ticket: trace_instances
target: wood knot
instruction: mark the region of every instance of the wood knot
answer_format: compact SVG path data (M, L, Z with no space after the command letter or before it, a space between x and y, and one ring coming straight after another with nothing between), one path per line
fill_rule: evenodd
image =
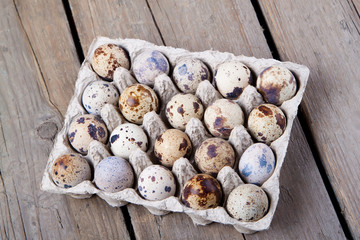
M39 127L38 125L37 131L37 135L42 139L51 140L53 140L58 130L58 129L57 125L53 122L44 122L46 123L42 123Z

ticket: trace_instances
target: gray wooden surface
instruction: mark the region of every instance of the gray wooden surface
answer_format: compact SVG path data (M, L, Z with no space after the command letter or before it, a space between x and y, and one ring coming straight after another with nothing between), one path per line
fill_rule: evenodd
M137 0L131 1L69 0L61 1L1 0L0 5L0 152L0 239L187 239L330 239L359 238L359 170L357 141L359 143L359 107L354 103L359 102L359 70L358 65L359 47L359 17L356 11L359 2L337 1L313 1L311 7L301 1L251 1L193 1ZM302 106L302 119L295 121L285 163L281 173L281 196L275 217L269 230L251 235L240 234L231 227L215 223L207 226L194 226L189 217L179 213L162 216L154 216L141 206L131 205L120 208L112 208L96 196L85 200L78 200L65 196L41 192L39 186L54 136L61 127L64 114L72 94L82 55L86 53L91 42L98 34L114 38L121 37L145 39L156 44L185 48L192 51L212 49L259 57L271 58L271 49L276 48L282 60L289 60L307 65L311 70L311 77ZM264 23L260 24L262 13L275 44L271 44L270 34L263 34ZM339 201L342 212L338 210Z

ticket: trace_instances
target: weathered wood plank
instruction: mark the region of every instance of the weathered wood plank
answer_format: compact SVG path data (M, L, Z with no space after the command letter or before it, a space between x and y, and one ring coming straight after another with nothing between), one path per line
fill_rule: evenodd
M6 227L0 229L1 236L7 233L11 236L11 228L16 239L82 239L116 238L120 236L125 239L130 239L121 212L115 211L105 203L94 198L89 200L76 200L62 195L50 194L40 191L39 187L50 150L53 144L52 140L62 124L62 117L56 108L63 114L72 95L79 66L74 45L67 25L67 21L61 1L56 2L40 1L23 1L15 2L6 0L0 2L0 39L1 45L0 60L1 86L0 117L3 141L1 149L0 167L11 221L7 223ZM85 206L91 210L91 217L87 217L89 210L84 210ZM82 232L82 225L86 229Z
M183 47L193 50L203 50L211 47L217 50L226 51L231 51L237 54L254 55L258 57L271 57L270 52L250 1L228 1L224 2L210 1L197 1L195 6L193 1L176 1L150 0L149 3L164 40L166 44L177 47ZM278 206L282 209L276 213L277 217L272 226L273 231L266 232L260 235L264 238L273 238L294 236L316 238L322 231L328 233L333 239L344 238L343 233L311 153L298 121L296 121L291 138L297 142L290 142L285 166L282 172L281 185L283 189L290 189L282 192L282 205ZM200 37L204 28L212 29L205 39ZM289 196L294 199L292 203L284 204L284 199ZM316 219L311 215L318 211ZM294 223L291 227L287 225L290 221ZM249 239L257 234L245 237ZM309 184L308 179L313 179ZM224 36L230 39L224 40ZM168 231L172 231L170 226ZM288 214L294 212L297 214Z
M302 107L321 159L341 207L342 211L355 239L360 238L360 192L356 190L360 188L360 164L358 160L360 155L360 149L358 145L360 137L360 109L358 105L360 101L360 83L359 79L360 73L359 63L360 49L360 36L359 32L360 26L359 9L354 8L360 6L359 1L334 0L326 1L311 0L306 2L301 0L289 1L269 1L261 0L260 4L280 55L283 60L289 60L305 64L310 67L311 77L304 98Z
M163 45L160 36L153 21L151 14L147 6L146 1L142 0L128 1L118 1L104 0L106 1L90 0L83 1L69 0L78 33L84 54L86 54L92 41L98 36L105 36L111 38L141 38L159 45Z

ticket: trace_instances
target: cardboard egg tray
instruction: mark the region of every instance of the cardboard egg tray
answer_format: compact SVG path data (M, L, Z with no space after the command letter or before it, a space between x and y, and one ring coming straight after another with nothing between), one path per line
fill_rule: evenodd
M258 59L254 57L238 56L228 53L214 51L192 52L182 49L156 45L142 40L132 39L111 39L103 37L99 37L94 40L80 69L76 83L74 95L69 104L65 117L63 127L57 136L44 173L41 185L41 189L48 192L71 195L76 198L88 198L96 194L112 206L117 207L130 203L142 205L155 215L162 215L171 212L182 212L190 216L195 224L205 225L214 222L233 225L240 233L251 233L268 229L272 220L279 198L279 180L280 172L286 153L292 126L308 80L309 69L304 66L289 62L282 62L272 59ZM227 197L234 188L243 183L237 172L238 162L244 150L252 144L253 140L244 126L236 127L231 133L229 141L236 151L236 161L234 168L224 167L216 177L222 186L224 199L221 206L213 209L203 210L194 210L183 205L181 201L181 189L188 180L197 173L193 158L196 148L207 138L211 137L204 126L203 122L194 118L187 124L186 131L193 144L193 153L190 159L182 158L178 159L171 170L177 179L177 191L175 196L159 201L151 201L143 199L138 193L136 184L137 178L143 169L152 164L158 164L153 154L155 138L170 126L167 122L164 111L166 104L173 96L179 92L168 75L164 74L158 76L155 81L154 89L160 100L160 110L158 114L154 112L147 113L141 126L148 135L150 144L148 151L144 152L139 149L132 153L129 160L136 175L134 187L115 193L110 193L100 190L90 181L85 181L73 187L67 189L56 186L52 180L50 173L53 161L61 155L76 152L69 144L67 136L68 129L72 119L79 115L86 114L81 101L83 90L89 83L102 79L92 70L91 63L92 55L96 48L106 43L112 43L123 47L128 51L131 61L142 51L146 49L160 50L168 59L170 64L173 68L179 59L186 57L192 57L200 59L208 65L209 69L213 74L219 64L231 60L238 60L250 68L255 79L266 68L273 65L279 65L288 68L293 74L297 80L298 88L296 95L291 99L283 103L280 107L287 119L287 125L284 134L270 145L276 157L276 166L273 174L261 187L267 194L269 198L269 210L263 218L255 222L242 222L231 217L224 208ZM245 127L248 115L253 108L263 103L263 99L254 86L248 86L244 90L239 99L235 100L241 107L245 114ZM104 158L112 155L109 149L109 144L104 145L96 140L90 144L88 153L85 157L93 168ZM126 122L117 107L107 104L101 109L101 116L106 124L110 133L118 125ZM210 82L206 80L199 85L196 94L201 100L205 108L214 101L222 97ZM136 82L131 69L127 70L121 67L114 72L114 81L110 83L115 85L121 93L128 86Z

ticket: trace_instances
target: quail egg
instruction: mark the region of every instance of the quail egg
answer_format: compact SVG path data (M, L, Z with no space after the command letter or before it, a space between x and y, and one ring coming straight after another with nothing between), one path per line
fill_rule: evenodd
M86 180L91 180L91 170L88 162L78 154L66 154L61 156L54 161L52 165L51 172L51 176L56 185L63 188L69 188L74 186Z
M156 77L163 73L169 74L170 67L169 63L167 59L160 51L147 49L138 55L135 59L133 63L133 71L138 82L151 86L153 86L155 82Z
M96 140L103 143L106 143L108 136L108 131L105 124L101 118L97 115L85 114L74 118L72 122L69 127L68 134L68 138L70 143L74 149L83 154L87 154L89 145L91 141Z
M110 104L117 105L119 100L119 93L115 86L107 82L101 81L96 81L91 83L84 89L84 91L82 97L82 103L87 112L91 114L100 115L102 107L106 104Z
M201 172L215 176L223 167L228 166L233 167L235 160L235 153L232 147L226 140L219 138L210 138L202 142L200 146L196 151L195 156L195 161L197 165Z
M182 192L182 202L188 207L192 208L196 210L203 210L211 208L216 208L220 203L222 199L222 191L221 187L219 183L216 179L209 175L205 174L197 174L188 181L184 186Z
M275 168L275 156L273 152L270 147L265 144L261 143L255 143L246 149L242 155L239 164L239 171L240 175L245 182L254 184L258 185L262 185L272 174Z
M236 126L243 125L244 121L244 115L242 110L239 105L231 100L225 99L219 99L214 102L208 106L208 107L205 111L204 117L204 121L207 128L213 136L218 137L225 138L229 138L231 132Z
M252 84L252 78L250 69L242 63L237 61L228 61L220 64L215 72L214 77L214 82L218 90L223 97L230 99L237 99L248 85Z
M251 184L242 184L234 189L229 195L228 200L227 198L226 208L228 212L232 217L241 221L248 222L253 222L257 221L263 217L266 213L269 205L269 201L267 196L263 189L255 185Z
M142 124L143 120L145 114L152 111L158 111L159 105L159 101L157 96L153 89L145 85L141 84L135 84L126 88L121 95L120 98L119 104L121 112L126 119L131 122L138 124Z
M281 109L271 104L262 104L252 110L249 115L248 122L248 128L252 136L257 140L264 143L269 144L273 141L277 139L282 135L285 130L286 126L286 118L284 114Z
M194 58L186 58L179 61L174 68L173 73L173 78L175 83L180 90L184 93L195 93L198 86L201 81L206 80L210 80L210 73L208 67L201 60Z
M279 66L271 66L262 71L257 80L257 87L258 91L262 94L266 102L276 105L281 105L285 101L291 99L295 95L297 88L297 84L295 79L293 75L287 68Z
M192 145L190 140L186 133L180 130L176 129L167 130L157 137L154 148L154 153L157 158L161 164L167 167L172 167L176 160L182 157L189 157L192 149Z
M120 125L113 130L110 137L110 148L114 155L127 159L129 159L130 154L138 148L146 152L148 144L148 140L146 135L142 129L137 125L130 123L126 123Z
M171 171L165 167L160 165L151 165L143 170L139 176L138 181L138 189L141 196L148 200L162 200L171 196L174 196L176 191L176 186L175 179Z
M106 192L116 192L121 191L127 188L132 188L134 180L134 175L133 170L131 166L128 161L127 161L122 158L114 156L110 156L102 160L95 168L94 181L97 187L102 190Z
M195 118L202 119L204 111L203 105L200 100L195 95L191 94L178 94L173 96L167 104L166 109L166 116L171 126L178 129L185 130L187 123L192 119L190 118Z
M117 67L122 67L126 69L130 69L130 63L129 58L127 53L124 49L119 46L112 44L106 44L98 47L94 52L91 63L92 67L97 74L102 77L109 80L113 80L113 75Z

